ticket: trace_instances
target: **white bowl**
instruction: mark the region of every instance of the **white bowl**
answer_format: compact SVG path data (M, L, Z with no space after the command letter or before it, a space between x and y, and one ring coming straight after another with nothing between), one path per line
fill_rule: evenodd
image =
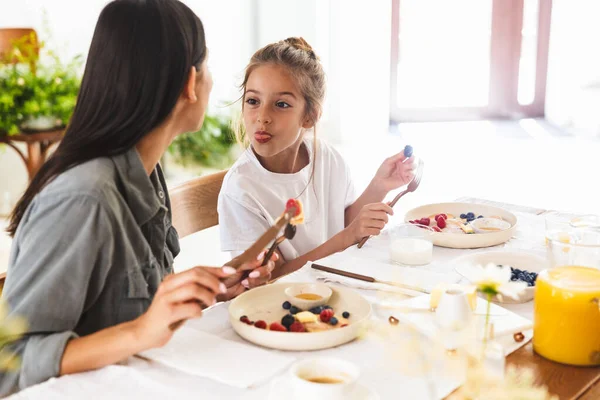
M510 228L512 226L509 222L495 218L478 218L469 223L475 232L481 234L488 234L505 230Z
M352 289L338 287L332 287L332 295L328 303L338 314L347 310L350 314L348 326L325 331L296 333L292 332L282 332L260 329L244 323L238 319L245 314L253 321L264 320L269 324L273 322L279 322L288 311L282 308L282 303L286 300L285 289L295 285L301 286L307 284L303 283L292 284L288 283L281 283L277 284L270 284L250 290L234 299L229 306L230 323L236 332L243 338L258 345L275 349L296 351L315 350L334 347L352 341L361 333L371 314L371 304L363 297Z
M327 304L332 294L332 291L330 287L322 283L306 283L308 284L296 285L298 284L292 285L285 289L285 294L289 302L302 310L308 310L311 308L322 305ZM314 294L320 296L320 298L312 300L298 298L297 296L304 294Z
M473 269L480 265L485 266L486 264L493 263L499 265L507 265L519 269L538 273L547 268L547 260L541 256L524 251L510 251L498 250L476 253L463 256L457 258L452 261L456 272L471 282L470 277L473 276ZM524 303L530 301L534 298L535 286L531 287L527 287L516 300L512 298L505 296L501 298L495 298L496 302L509 304Z
M405 216L405 222L422 218L441 213L451 214L455 216L471 211L476 215L482 215L486 217L498 216L510 224L509 228L505 230L483 234L479 233L468 234L437 232L432 235L432 240L435 246L461 249L472 248L480 248L489 247L501 244L511 239L516 230L517 219L515 215L504 209L488 205L467 203L441 203L425 205L408 211Z

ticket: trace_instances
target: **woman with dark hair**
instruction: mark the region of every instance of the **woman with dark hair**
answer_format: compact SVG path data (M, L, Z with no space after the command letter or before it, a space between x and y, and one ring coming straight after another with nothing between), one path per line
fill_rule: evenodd
M175 135L200 129L213 83L206 65L207 51L202 22L188 7L176 0L117 0L108 4L100 14L92 41L74 114L60 145L34 178L14 210L8 230L14 239L3 296L8 302L12 314L24 317L29 325L27 335L12 344L10 350L21 359L19 370L3 373L0 378L0 396L46 380L51 377L94 369L118 362L145 349L164 345L171 337L178 322L200 316L203 307L233 297L249 287L264 283L269 277L273 261L261 268L262 259L241 267L254 272L242 284L239 273L229 267L215 268L199 267L177 274L172 273L173 258L179 251L177 233L171 225L170 201L159 161Z

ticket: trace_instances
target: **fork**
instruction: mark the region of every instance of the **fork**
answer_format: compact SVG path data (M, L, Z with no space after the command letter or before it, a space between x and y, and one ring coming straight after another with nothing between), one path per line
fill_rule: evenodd
M415 176L404 191L399 193L388 205L393 208L398 201L403 196L408 193L413 192L417 189L420 184L422 177L423 173L424 165L423 161L419 159ZM359 242L358 247L359 249L362 248L369 238L369 236L365 237Z

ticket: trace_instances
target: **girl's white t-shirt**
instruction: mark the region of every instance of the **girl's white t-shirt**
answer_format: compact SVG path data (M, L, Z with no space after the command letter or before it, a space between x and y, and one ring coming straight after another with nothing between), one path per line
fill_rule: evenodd
M310 157L309 164L297 173L287 174L274 173L267 170L261 165L251 148L247 149L226 174L218 201L218 209L222 251L230 251L234 256L240 254L253 244L275 221L284 211L287 200L291 198L299 198L303 204L305 220L304 224L298 225L295 237L290 241L286 240L278 248L288 262L314 249L344 229L345 209L355 201L355 191L347 164L339 153L325 142L317 140L316 158L313 153L313 143L311 138L304 141ZM314 161L316 163L313 182L310 179Z

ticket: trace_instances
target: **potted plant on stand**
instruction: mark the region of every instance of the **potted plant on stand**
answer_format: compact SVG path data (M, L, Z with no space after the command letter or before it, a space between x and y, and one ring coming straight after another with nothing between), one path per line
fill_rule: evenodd
M65 127L72 115L80 85L80 76L79 71L82 64L82 56L76 56L68 63L63 63L55 53L46 49L44 42L37 43L33 37L26 36L13 42L12 50L5 54L5 58L0 64L0 135L11 135L22 133L46 131Z
M188 133L176 137L168 149L167 167L167 174L171 179L177 174L176 180L181 181L196 176L228 168L238 156L240 148L236 145L235 136L231 124L231 118L226 115L209 112L205 117L203 125L199 131Z

